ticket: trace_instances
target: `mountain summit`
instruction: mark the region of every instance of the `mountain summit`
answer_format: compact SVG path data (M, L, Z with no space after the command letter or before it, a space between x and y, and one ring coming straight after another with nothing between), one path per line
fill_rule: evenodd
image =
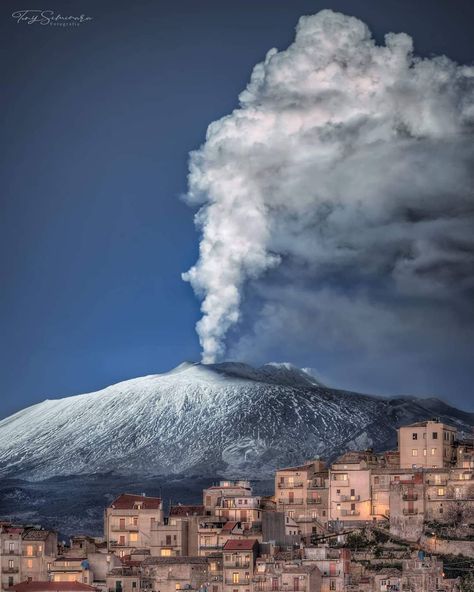
M436 416L466 432L474 423L474 415L454 409L436 399L397 398L387 399L328 388L320 383L311 373L288 364L269 364L256 368L240 363L229 362L220 364L184 363L168 373L137 378L113 385L97 392L46 401L25 409L0 422L0 476L37 480L66 475L88 475L106 472L129 476L184 474L190 475L268 477L276 468L318 456L331 459L348 449L372 447L379 451L396 445L396 426Z

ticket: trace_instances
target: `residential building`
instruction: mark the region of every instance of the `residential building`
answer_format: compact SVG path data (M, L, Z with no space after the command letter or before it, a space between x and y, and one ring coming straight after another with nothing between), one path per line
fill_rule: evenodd
M175 592L179 590L197 591L210 581L210 577L208 567L208 560L204 557L189 557L175 556L173 557L148 557L143 563L143 574L144 586L158 592ZM220 592L219 589L214 592Z
M237 590L240 592L251 592L252 586L252 578L254 577L255 565L258 553L259 544L257 539L231 539L226 542L223 549L223 592L233 592Z
M11 524L3 524L0 529L0 568L1 586L2 590L6 590L13 586L18 584L22 581L21 576L22 540L23 528L10 525Z
M442 423L437 420L431 420L420 422L398 428L398 444L400 455L400 468L440 468L452 466L455 460L455 443L457 431L455 428Z
M321 592L344 592L350 583L350 573L351 557L350 550L345 548L333 548L326 546L321 547L304 547L304 563L309 563L317 566L321 575Z
M22 536L21 578L23 582L28 580L37 581L47 581L49 578L49 570L57 555L57 533L53 531L34 528L24 529Z
M98 592L98 588L75 581L67 582L36 581L25 581L10 587L10 592Z
M317 531L317 524L326 523L328 519L328 471L324 462L317 459L300 466L290 467L277 470L275 477L275 499L277 506L277 510L285 512L287 516L296 522L300 534L307 536Z
M158 498L132 494L122 494L113 501L106 510L104 528L108 551L117 553L120 557L128 555L135 549L150 548L151 542L151 532L159 524L163 523L162 499Z

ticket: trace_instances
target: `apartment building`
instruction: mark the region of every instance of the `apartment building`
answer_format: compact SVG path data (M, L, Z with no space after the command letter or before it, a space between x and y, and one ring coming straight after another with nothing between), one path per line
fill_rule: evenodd
M6 590L12 586L18 584L22 581L21 576L22 540L22 536L24 529L20 527L15 527L8 524L3 524L0 529L0 570L1 586L2 590Z
M241 496L234 496L224 495L219 497L214 508L214 514L219 518L245 524L249 527L254 523L261 522L261 497L251 495Z
M114 568L109 571L106 576L106 586L107 592L140 592L141 586L141 564L136 565L126 565Z
M400 468L436 468L451 467L455 459L455 444L457 429L442 423L437 420L430 420L428 421L419 422L398 428L398 444L400 455Z
M345 548L338 549L325 546L323 547L304 547L304 563L309 563L316 565L321 575L321 592L344 592L350 583L351 574L350 576L351 557L350 550Z
M217 485L212 486L203 490L203 503L206 514L214 514L216 507L220 505L222 497L229 500L233 498L243 498L252 496L252 489L249 481L243 480L231 481L223 480Z
M368 521L379 516L372 516L372 504L371 477L372 469L378 467L378 458L371 451L353 452L345 454L330 467L329 474L329 520L338 520L348 522Z
M54 582L80 582L86 584L92 584L94 577L88 560L83 557L76 557L60 556L51 563L49 567L49 579Z
M254 577L255 567L259 545L257 539L231 539L226 542L223 549L223 592L251 592L252 588L252 578Z
M175 556L188 556L189 525L187 521L168 517L164 519L164 524L156 523L152 527L151 532L150 551L152 556L160 556L164 557Z
M105 511L104 528L108 551L123 556L128 555L136 549L149 548L151 544L151 534L157 524L163 524L162 500L158 498L132 494L122 494L111 503Z
M424 475L420 472L415 472L411 478L406 478L391 482L390 489L390 530L391 534L414 541L418 540L422 532L425 518Z
M328 471L324 462L320 460L314 460L300 466L289 467L276 471L275 480L275 499L278 511L282 511L297 524L299 533L305 537L317 531L317 524L327 523L328 517Z
M57 555L57 533L50 530L32 528L25 530L22 534L21 581L31 580L34 581L47 581L50 568Z

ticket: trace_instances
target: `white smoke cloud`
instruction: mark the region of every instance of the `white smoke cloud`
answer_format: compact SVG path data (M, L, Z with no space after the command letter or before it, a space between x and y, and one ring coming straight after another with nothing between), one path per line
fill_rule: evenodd
M384 309L381 331L390 334L399 311L391 310L389 301L457 301L462 307L473 293L474 239L474 208L473 181L474 67L460 66L445 57L426 59L414 58L411 38L405 34L386 34L384 47L376 45L366 25L354 18L327 10L299 20L294 43L285 51L269 50L264 62L255 67L248 86L240 95L240 108L209 126L204 146L191 154L188 201L200 207L195 220L202 233L199 261L183 276L202 299L202 317L197 328L206 363L224 356L227 332L240 321L245 286L252 286L264 302L250 334L255 342L262 334L274 309L282 319L298 316L304 333L305 309L287 316L282 310L294 307L294 297L285 300L281 284L317 296L319 314L337 315L338 302L342 302L347 313L347 289L356 300L363 293L364 316ZM336 295L346 292L345 298L327 297L331 290Z

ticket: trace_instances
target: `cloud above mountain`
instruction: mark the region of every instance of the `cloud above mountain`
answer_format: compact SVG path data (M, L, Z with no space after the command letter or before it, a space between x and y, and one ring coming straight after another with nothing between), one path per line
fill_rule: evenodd
M366 24L355 18L327 10L299 19L294 42L285 51L270 50L262 63L256 65L236 111L210 124L204 144L190 156L188 202L197 207L196 224L201 234L199 260L184 276L202 300L202 317L197 326L205 362L214 361L229 353L263 355L274 347L276 338L286 342L289 352L301 342L339 351L403 348L406 339L420 347L442 347L443 335L453 336L464 347L473 336L474 256L474 67L458 65L446 57L419 58L414 55L412 39L404 33L386 35L384 45L376 45Z

